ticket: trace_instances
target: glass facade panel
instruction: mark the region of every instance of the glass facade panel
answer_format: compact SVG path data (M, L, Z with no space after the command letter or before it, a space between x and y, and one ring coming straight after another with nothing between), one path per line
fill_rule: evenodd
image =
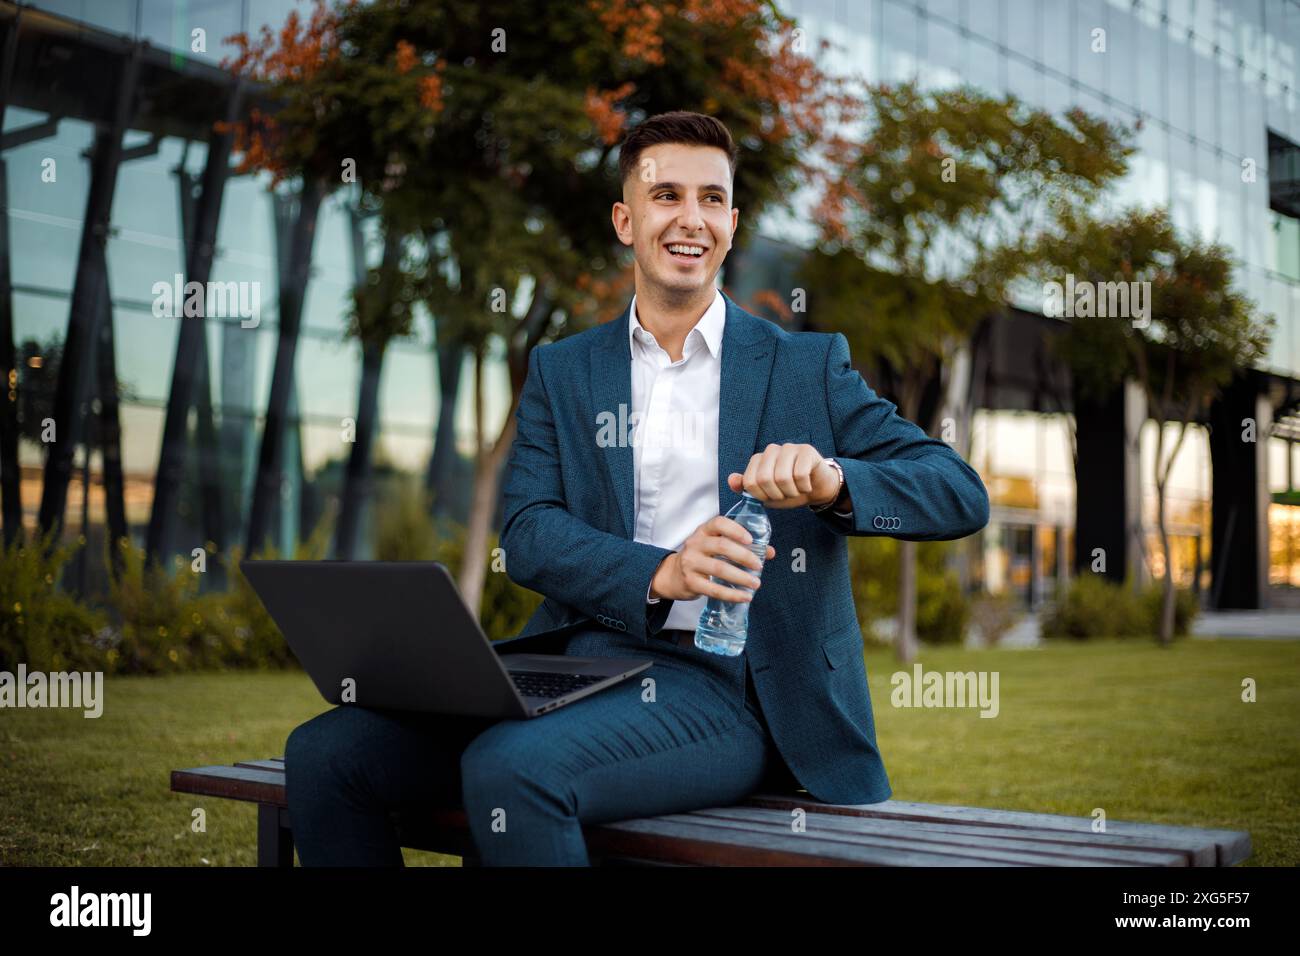
M1108 71L1115 55L1111 50L1109 34L1109 10L1101 0L1074 0L1075 26L1072 36L1073 57L1077 67L1076 76L1080 84L1098 93L1108 93Z
M233 3L228 0L190 0L180 5L170 0L141 0L139 38L148 40L160 47L214 63L237 54L236 46L225 42L226 38L245 30L248 25L245 19L247 4Z
M1002 41L1001 22L1001 4L995 0L986 0L986 2L973 2L966 0L966 24L972 33L978 37L993 43L998 43Z
M1268 297L1266 309L1275 316L1277 323L1274 336L1268 354L1268 367L1283 369L1289 364L1291 353L1291 342L1292 318L1290 310L1292 298L1292 285L1282 277L1275 275L1270 275L1267 280Z
M935 18L922 21L926 53L925 58L926 66L921 78L927 87L946 88L958 85L962 82L962 45L956 27L945 21Z
M1167 86L1165 101L1166 112L1165 119L1174 130L1185 135L1192 133L1194 100L1188 93L1193 87L1193 59L1190 47L1190 39L1185 29L1178 28L1171 23L1166 32L1166 65L1163 78Z
M942 19L953 25L959 25L964 22L964 9L966 5L966 0L924 0L924 6L933 18Z
M139 0L29 0L28 5L41 9L48 12L96 26L112 33L134 35L137 28L137 8Z
M909 4L898 3L893 0L884 0L882 14L882 49L883 65L882 80L897 83L919 78L918 37L918 19L914 8Z
M1137 58L1136 66L1137 80L1135 89L1131 96L1136 99L1135 106L1149 116L1162 121L1167 117L1167 89L1164 82L1167 51L1167 32L1157 24L1141 22L1135 25Z
M1048 42L1040 26L1040 20L1043 4L1028 0L1003 0L1004 8L1005 34L1004 43L1011 53L1013 62L1022 58L1030 64L1041 64L1043 60L1043 45Z

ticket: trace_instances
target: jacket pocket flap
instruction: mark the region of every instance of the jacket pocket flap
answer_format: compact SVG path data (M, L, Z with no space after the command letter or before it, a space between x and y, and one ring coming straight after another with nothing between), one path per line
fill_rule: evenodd
M860 633L856 625L850 629L846 629L836 633L822 642L822 649L828 664L832 668L836 668L842 665L852 653L862 654L862 641Z

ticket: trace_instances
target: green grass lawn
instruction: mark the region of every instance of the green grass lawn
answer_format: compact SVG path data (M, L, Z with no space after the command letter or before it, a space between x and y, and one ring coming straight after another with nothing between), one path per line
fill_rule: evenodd
M1001 712L993 719L979 717L978 710L893 708L889 675L900 669L887 651L870 649L867 660L880 744L896 799L1089 816L1100 806L1110 819L1241 829L1251 833L1254 865L1300 864L1300 641L1184 641L1167 651L1139 641L1057 645L1038 650L924 649L920 661L926 671L998 671ZM104 714L97 721L68 710L6 710L0 713L0 863L12 865L252 865L255 861L255 809L248 804L169 793L170 769L280 755L291 728L327 707L304 674L207 674L106 680ZM459 858L407 850L408 865L459 865ZM1257 682L1258 703L1241 702L1241 681L1250 676ZM206 833L191 832L191 810L206 809Z

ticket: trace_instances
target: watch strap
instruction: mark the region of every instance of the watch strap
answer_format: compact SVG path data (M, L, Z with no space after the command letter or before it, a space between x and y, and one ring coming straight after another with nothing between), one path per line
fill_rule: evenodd
M815 506L809 506L812 511L818 513L828 510L834 507L839 500L845 486L845 476L841 465L833 458L828 457L823 459L824 463L829 465L835 469L839 476L839 484L836 494L831 501L823 505Z

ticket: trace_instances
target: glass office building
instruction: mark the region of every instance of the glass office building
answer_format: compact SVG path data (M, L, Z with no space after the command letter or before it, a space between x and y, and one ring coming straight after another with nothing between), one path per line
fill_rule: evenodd
M790 0L781 6L811 34L810 50L824 37L837 46L822 57L825 69L875 82L915 81L930 89L970 83L991 95L1013 94L1031 105L1059 112L1075 106L1135 131L1129 174L1104 199L1110 211L1133 205L1167 207L1181 232L1225 243L1237 261L1236 283L1277 322L1269 352L1250 394L1236 402L1260 423L1258 466L1242 482L1219 487L1220 536L1231 541L1217 557L1227 567L1264 551L1260 540L1242 541L1243 513L1227 521L1233 499L1264 498L1256 517L1267 554L1255 570L1260 604L1290 603L1300 590L1300 430L1292 416L1300 396L1300 193L1295 188L1300 127L1300 4L1285 0ZM1010 589L1036 605L1073 566L1076 484L1070 444L1070 420L1041 397L1039 385L1008 370L974 405L969 455L991 491L992 518L978 545L982 583L991 590ZM1175 578L1180 584L1212 590L1211 543L1215 488L1208 428L1193 423L1171 475L1168 498ZM1139 496L1128 519L1138 540L1133 568L1140 576L1164 574L1155 522L1156 500L1152 472L1157 426L1148 420L1139 428L1132 460ZM814 224L785 221L769 234L775 247L807 247ZM1016 304L1041 315L1041 303L1030 299ZM761 288L764 277L745 275L745 284Z
M879 81L917 80L932 88L967 83L1056 111L1076 106L1137 130L1130 173L1107 200L1113 205L1167 205L1181 230L1223 241L1237 258L1239 283L1278 323L1268 359L1225 415L1247 408L1261 419L1261 452L1229 485L1217 485L1209 431L1194 424L1172 479L1170 499L1177 579L1213 591L1213 529L1229 544L1216 556L1225 569L1245 568L1236 605L1280 603L1300 584L1300 430L1289 416L1300 395L1300 204L1298 148L1300 141L1300 3L1278 0L784 0L781 9L839 47L822 55L822 68ZM152 83L169 68L199 87L221 88L217 63L234 49L223 38L283 23L292 0L43 0L22 5L19 66L4 112L4 161L13 334L22 382L48 392L77 291L83 228L94 198L95 122L113 114L108 63L126 56L135 39L152 44L140 83ZM121 469L127 528L139 540L150 519L180 322L154 315L152 285L186 269L183 185L202 176L207 156L206 116L186 114L193 104L151 101L149 121L128 125L115 178L105 257L120 424ZM969 455L989 486L994 508L990 526L970 542L974 584L1039 603L1074 567L1077 496L1068 418L1001 354L1009 337L1043 327L1023 302L1015 329L993 329L989 378L973 400ZM260 326L246 329L237 318L208 322L205 346L225 541L239 543L250 505L278 335L277 307L290 207L273 196L264 177L233 176L227 180L212 260L212 280L258 281L262 290ZM347 448L339 432L357 406L362 350L343 335L357 254L343 194L321 207L300 334L273 536L283 551L308 534L334 492ZM376 458L388 469L423 477L433 451L443 404L430 316L420 314L414 336L390 345L382 377ZM738 290L779 287L783 268L811 241L812 223L772 218L726 280ZM1130 514L1139 574L1162 571L1153 525L1153 424L1140 425L1130 466L1138 480ZM67 528L101 533L106 517L104 456L73 459L66 506ZM18 443L24 525L35 528L42 497L47 448L34 430ZM191 447L171 548L205 539L197 447ZM484 378L489 420L500 422L510 394L502 362L491 362ZM448 418L462 454L472 450L472 402L461 401ZM10 31L19 6L0 1L0 24ZM193 419L186 431L193 446L203 423ZM1227 517L1228 498L1251 504ZM471 386L471 364L461 376L461 391Z
M95 187L96 124L108 123L115 104L103 95L121 86L121 65L138 39L149 43L136 84L141 105L127 126L115 175L105 255L113 334L125 519L131 536L141 543L150 520L180 325L178 318L156 315L154 284L186 272L184 189L196 189L205 167L212 118L192 100L221 100L228 77L218 63L237 52L227 37L281 26L291 8L308 14L311 6L292 0L43 0L30 5L0 4L6 30L18 25L18 67L4 115L8 242L19 391L32 397L18 449L24 526L35 531L44 493L46 446L38 432L52 398L79 273L82 233ZM213 539L243 546L278 340L278 298L292 213L292 183L272 193L267 175L232 175L224 182L210 281L256 283L260 321L252 328L241 316L207 317L205 346L222 502L219 534L204 525L196 410L187 426L187 468L169 543L176 554ZM358 255L345 191L327 197L319 212L301 321L284 447L283 481L273 509L269 540L284 554L311 533L340 487L347 421L357 415L362 348L345 334ZM431 319L419 313L413 336L393 342L385 354L374 465L380 474L406 473L423 479L435 443L441 400ZM101 446L87 457L77 451L68 483L65 534L87 531L92 549L102 543L108 508ZM508 400L508 381L496 362L484 376L489 414L499 421ZM462 455L472 454L472 403L461 402L452 433ZM93 420L104 383L91 381L84 413ZM374 265L374 244L359 257ZM474 365L465 358L467 388ZM362 244L374 233L367 222Z

